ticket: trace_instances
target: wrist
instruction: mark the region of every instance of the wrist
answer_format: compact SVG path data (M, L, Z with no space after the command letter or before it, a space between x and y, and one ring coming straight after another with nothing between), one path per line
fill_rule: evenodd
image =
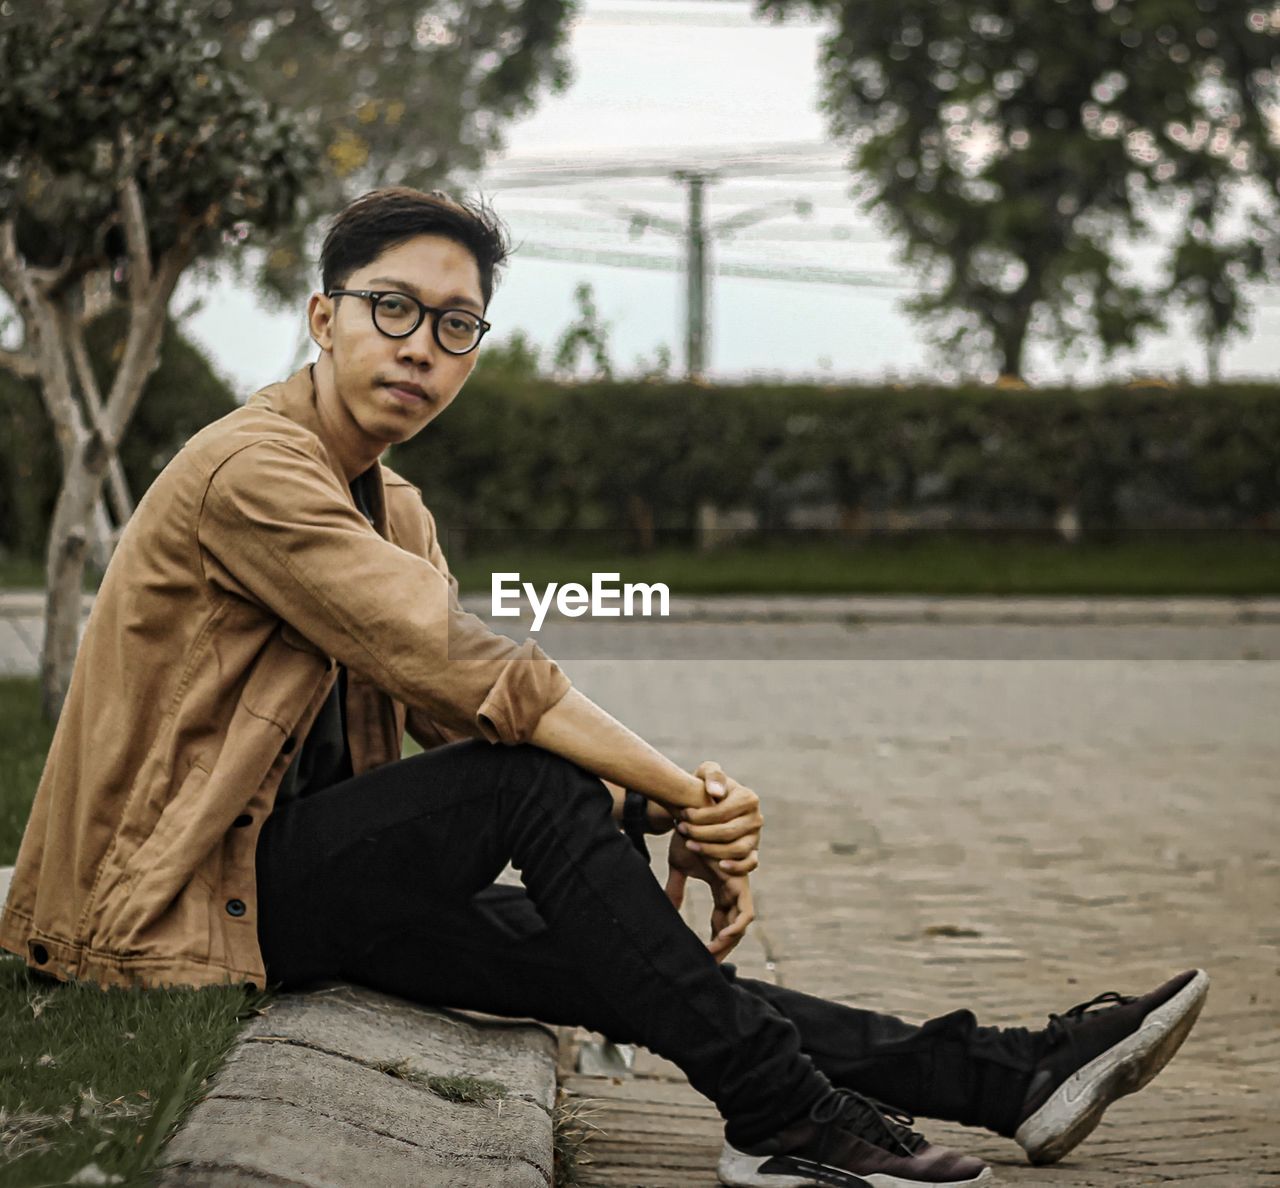
M675 816L666 808L657 802L651 800L646 803L645 832L651 835L662 835L671 831L675 824Z
M648 860L649 855L644 835L648 832L648 802L640 793L625 789L624 794L622 821L622 829L637 851Z

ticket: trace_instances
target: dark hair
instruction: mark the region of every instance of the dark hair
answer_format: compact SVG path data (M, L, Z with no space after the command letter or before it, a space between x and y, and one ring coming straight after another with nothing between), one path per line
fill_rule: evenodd
M398 186L372 190L354 200L331 221L320 253L323 292L344 286L353 272L376 259L385 250L420 235L434 234L448 237L471 252L477 261L484 304L488 305L496 280L496 272L507 258L510 248L505 227L482 197L473 202L454 199L441 190L426 192L408 187Z

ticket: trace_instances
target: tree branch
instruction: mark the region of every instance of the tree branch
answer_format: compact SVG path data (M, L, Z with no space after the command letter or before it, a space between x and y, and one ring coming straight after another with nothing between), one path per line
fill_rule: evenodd
M99 268L86 273L82 279L81 308L79 318L80 325L86 327L117 304L117 300L111 288L110 279L110 270L106 268Z
M35 289L46 298L56 297L58 291L71 275L74 261L65 256L56 268L39 269L27 266L26 271Z
M162 255L148 291L139 296L131 295L131 316L123 357L114 377L111 390L106 402L102 424L104 440L113 451L122 436L139 398L147 376L142 369L152 369L157 361L169 301L181 275L195 257L196 227L188 225L181 230L175 244Z
M40 373L38 361L34 355L28 352L0 350L0 367L23 379L38 379Z
M131 300L138 304L144 301L152 283L152 263L144 211L140 193L133 171L135 156L132 137L125 128L120 130L120 145L127 172L119 190L121 218L129 256L129 284Z
M0 279L22 316L29 343L35 348L25 353L35 361L43 402L54 425L55 433L65 464L86 431L72 391L71 378L59 336L59 308L39 292L17 247L15 223L11 217L0 221Z
M83 317L75 310L69 312L64 324L68 347L91 423L104 441L108 440L104 424L101 394L89 357L85 339ZM108 465L108 489L114 509L116 522L122 529L133 513L133 504L118 452L108 441L110 458Z

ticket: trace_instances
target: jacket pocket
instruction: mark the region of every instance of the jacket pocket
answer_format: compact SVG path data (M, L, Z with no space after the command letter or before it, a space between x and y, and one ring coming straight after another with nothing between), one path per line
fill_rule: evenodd
M146 836L124 862L117 879L105 878L98 918L98 934L93 939L94 946L121 953L136 951L138 936L167 911L207 855L196 852L193 818L197 818L201 794L210 774L203 766L194 763Z
M144 871L173 865L171 850L174 840L181 831L184 820L191 815L195 800L209 777L209 771L198 763L194 763L160 814L155 826L124 864L124 882L129 883Z

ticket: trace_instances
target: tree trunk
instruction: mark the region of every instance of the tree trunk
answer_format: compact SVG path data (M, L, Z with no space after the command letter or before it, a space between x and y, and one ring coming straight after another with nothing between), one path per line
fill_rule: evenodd
M46 561L46 597L44 646L41 655L41 690L42 708L47 720L56 721L68 691L78 645L83 577L89 542L87 528L95 504L100 504L101 468L95 478L86 460L89 451L83 447L76 451L64 474L50 529Z
M1209 384L1215 384L1219 381L1221 374L1221 359L1223 347L1223 341L1219 338L1209 338L1206 343L1206 353L1207 375Z
M1002 360L1002 376L1021 379L1027 327L1026 319L1020 319L1017 324L1001 326L999 332L999 347Z
M81 590L87 553L96 538L107 560L115 538L103 504L104 480L135 409L146 379L157 367L166 309L180 275L194 258L198 225L185 226L173 247L153 261L148 241L145 214L137 181L130 175L120 185L120 216L128 253L129 327L122 355L108 394L99 392L83 341L82 318L91 304L101 305L104 286L73 275L71 260L52 270L31 268L18 250L15 219L0 216L0 278L22 315L25 344L20 361L40 378L42 397L54 426L62 458L63 472L46 551L46 620L40 666L42 707L49 721L56 720L67 695L79 640ZM114 475L113 494L122 526L131 510L122 471ZM84 406L76 398L73 371L78 378Z

